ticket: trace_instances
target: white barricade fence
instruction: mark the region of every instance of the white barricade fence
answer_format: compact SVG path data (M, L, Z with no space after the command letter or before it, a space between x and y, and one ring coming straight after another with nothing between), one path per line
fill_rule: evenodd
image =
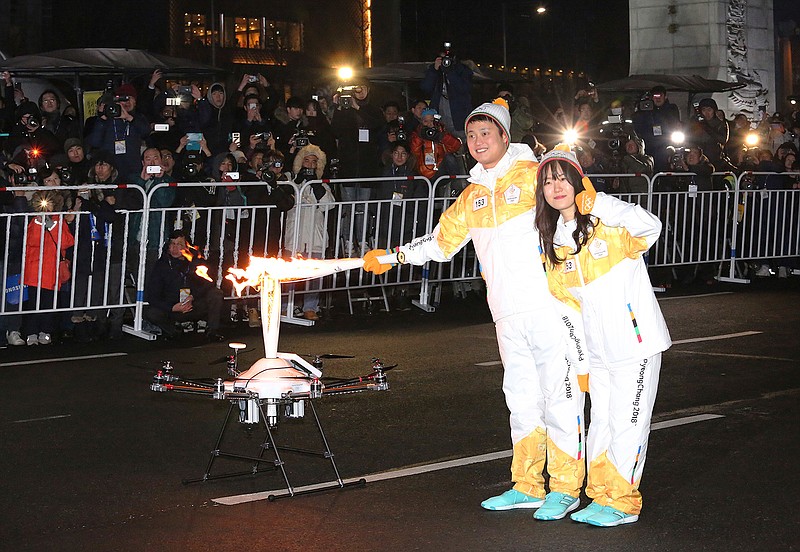
M127 332L150 339L155 337L142 329L147 270L161 253L173 229L182 229L204 257L213 281L226 292L227 299L246 302L258 298L253 289L240 298L223 281L228 267L246 267L250 257L275 255L326 258L361 257L369 248L390 249L432 231L441 213L453 203L468 175L441 176L433 183L424 177L318 180L303 183L279 182L284 192L295 197L294 206L285 212L262 198L259 205L245 199L262 193L265 182L158 184L146 192L137 186L65 186L46 188L38 186L7 188L0 191L24 193L29 201L34 192L58 193L70 198L90 192L80 211L37 212L27 203L25 212L0 212L0 271L6 289L0 307L0 316L63 312L78 316L96 312L119 321L124 308L134 308L134 325L124 327ZM662 219L664 232L647 257L651 267L669 267L715 263L731 263L723 281L746 282L736 261L761 261L800 256L800 189L787 189L787 179L800 179L800 173L745 173L736 178L730 173L713 173L716 190L697 190L695 173L658 173L651 178L640 174L588 175L593 179L644 179L648 191L611 190L619 198L641 204ZM418 307L433 312L444 282L480 289L479 261L470 242L448 263L429 263L423 267L403 265L378 277L361 270L343 272L318 280L286 285L289 322L296 295L419 285ZM384 194L384 199L335 200L341 186L370 188L372 194ZM401 181L413 182L411 197L384 193ZM117 196L126 195L125 205L142 205L142 209L122 209L104 196ZM228 203L227 186L235 186L245 201ZM135 290L126 291L126 274ZM58 228L41 232L56 221Z
M786 189L800 180L800 172L769 173L748 171L740 175L736 182L736 206L732 223L733 229L733 236L730 256L731 262L729 278L735 279L735 261L753 261L761 263L766 261L800 256L800 188Z
M700 188L711 187L713 181L714 190L698 189L697 174L686 172L676 173L658 173L653 176L651 186L652 192L648 200L649 210L660 218L663 226L661 236L648 253L648 264L653 267L663 266L694 265L704 263L719 263L726 260L730 250L730 241L732 233L731 220L735 208L733 188L735 177L732 173L714 173L705 177L705 184L701 183Z
M144 195L141 189L124 185L84 185L55 187L33 186L16 187L4 189L23 201L11 207L20 211L0 213L0 230L4 237L0 255L0 278L5 284L4 300L0 304L0 315L14 316L21 314L68 312L73 319L98 319L116 326L114 331L122 331L123 308L136 306L136 297L131 289L126 292L126 275L130 269L138 266L138 232L143 210L118 209L116 204L144 204ZM124 193L129 197L124 201L120 200Z

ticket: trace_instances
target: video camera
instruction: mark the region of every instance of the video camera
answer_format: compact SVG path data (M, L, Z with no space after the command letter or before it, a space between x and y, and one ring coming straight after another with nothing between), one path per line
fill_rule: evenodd
M297 133L294 136L294 143L297 148L308 146L310 142L310 137L314 136L314 131L307 131L304 129L298 129Z
M334 179L338 178L339 169L340 169L339 165L340 161L338 158L333 158L329 160L329 173L331 178Z
M636 111L653 111L654 107L654 103L650 92L645 92L647 93L643 94L637 103L636 107Z
M57 167L56 171L59 176L61 180L63 185L71 185L73 177L72 171L70 167L65 167Z
M103 113L107 118L117 118L121 116L121 107L120 102L128 101L131 98L128 96L115 96L113 102L105 105Z
M441 62L441 66L445 71L451 68L454 62L454 57L451 52L451 46L452 46L450 42L443 42L444 50Z

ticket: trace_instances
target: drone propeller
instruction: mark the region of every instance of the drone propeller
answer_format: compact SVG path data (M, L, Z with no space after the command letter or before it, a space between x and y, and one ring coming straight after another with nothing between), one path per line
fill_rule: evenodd
M231 355L225 355L209 362L208 361L208 365L215 365L219 364L226 363ZM243 351L240 351L239 354L243 354L251 352L255 350L255 348L251 348Z
M384 366L380 369L384 372L389 371L397 367L399 365L397 364L393 364L395 365Z
M328 353L325 354L304 354L300 355L310 358L329 359L354 358L356 356L340 354Z

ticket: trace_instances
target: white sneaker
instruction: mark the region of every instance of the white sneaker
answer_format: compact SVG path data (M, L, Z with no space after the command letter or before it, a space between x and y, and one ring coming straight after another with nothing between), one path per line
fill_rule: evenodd
M38 344L45 345L47 345L51 344L51 338L50 334L42 332L41 331L38 335Z
M759 268L755 273L755 276L762 277L769 277L773 274L768 264L762 264Z
M203 320L198 320L196 325L196 329L197 333L205 333L207 329L207 321Z
M36 334L32 334L27 336L26 342L28 346L34 345L38 345L39 344L37 335Z
M778 278L783 279L789 278L788 277L788 271L787 267L781 265L778 269Z
M6 338L9 345L16 346L21 346L26 344L26 342L21 336L20 331L6 331Z

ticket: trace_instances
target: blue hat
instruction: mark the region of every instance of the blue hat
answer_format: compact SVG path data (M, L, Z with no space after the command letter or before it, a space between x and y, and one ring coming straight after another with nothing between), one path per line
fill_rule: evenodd
M425 107L427 108L424 108L421 114L422 118L428 115L432 115L434 116L438 114L438 112L435 108L429 107Z

